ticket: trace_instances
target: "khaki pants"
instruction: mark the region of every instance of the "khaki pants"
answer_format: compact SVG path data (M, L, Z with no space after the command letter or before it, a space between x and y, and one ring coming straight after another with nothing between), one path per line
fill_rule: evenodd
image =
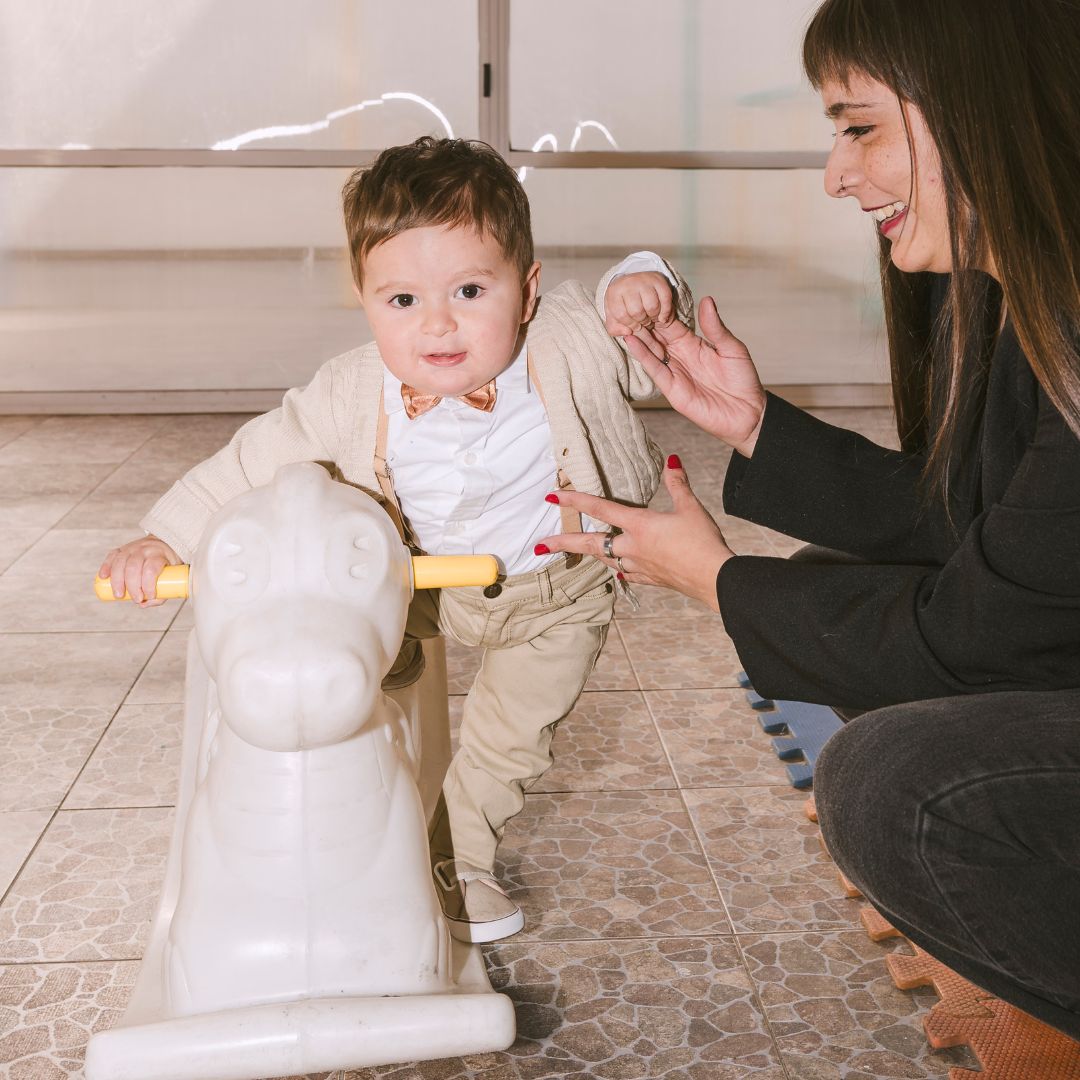
M417 593L410 608L405 645L385 685L401 685L420 674L417 640L445 633L463 644L485 648L481 668L465 701L459 747L451 762L443 786L443 799L432 823L432 848L437 858L457 858L484 869L493 869L495 852L507 821L523 809L524 793L552 764L550 745L557 724L570 712L580 695L606 639L615 599L610 569L590 558L569 569L561 558L539 572L505 577L498 586L461 588Z

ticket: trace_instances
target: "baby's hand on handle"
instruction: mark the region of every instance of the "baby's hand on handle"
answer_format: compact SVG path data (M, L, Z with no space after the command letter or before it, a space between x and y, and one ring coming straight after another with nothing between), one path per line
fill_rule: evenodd
M671 283L663 273L651 271L624 274L613 278L608 286L604 297L605 327L612 336L624 337L633 334L642 327L666 326L675 321L676 311Z
M628 350L642 366L673 407L704 430L717 437L748 458L752 455L764 413L766 396L752 359L745 345L731 334L720 318L714 300L706 296L699 306L700 337L676 319L665 326L656 323L651 329L640 329L624 339Z
M125 592L141 607L159 606L164 600L156 598L156 579L166 565L181 564L183 560L163 540L151 535L127 543L108 553L98 572L100 578L111 579L112 593L118 599L123 598Z

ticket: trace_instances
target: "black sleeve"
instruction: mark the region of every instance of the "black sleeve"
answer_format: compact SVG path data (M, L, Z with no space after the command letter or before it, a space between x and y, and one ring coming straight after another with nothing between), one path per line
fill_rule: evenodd
M770 393L753 458L733 454L724 485L724 510L809 543L848 552L872 561L896 561L940 564L955 549L956 541L940 508L926 505L919 488L923 458L879 446L859 434L827 424Z
M944 565L854 564L802 564L779 559L738 556L724 564L717 583L722 618L756 690L766 696L865 708L939 696L1013 689L1055 689L1080 686L1080 442L1041 391L1036 431L1003 497L976 518ZM827 523L818 518L813 538L829 541Z

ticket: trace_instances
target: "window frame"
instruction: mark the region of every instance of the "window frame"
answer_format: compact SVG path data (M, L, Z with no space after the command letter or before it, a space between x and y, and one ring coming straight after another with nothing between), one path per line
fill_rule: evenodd
M478 0L479 68L476 79L479 110L479 138L492 145L514 168L728 170L823 169L828 156L825 151L581 151L525 150L513 148L510 141L509 74L511 0ZM380 150L361 148L354 150L261 149L222 150L202 149L140 149L106 148L80 150L0 148L0 167L87 167L162 167L355 168L372 164Z

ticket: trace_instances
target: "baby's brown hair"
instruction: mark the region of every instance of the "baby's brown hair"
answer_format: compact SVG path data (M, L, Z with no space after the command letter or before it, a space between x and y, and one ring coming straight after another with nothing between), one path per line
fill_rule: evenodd
M533 246L528 198L514 171L492 147L480 141L424 136L409 144L385 149L370 167L356 170L343 187L343 210L353 277L361 285L363 259L373 248L408 229L437 225L471 227L494 238L507 258L516 265L523 281L533 261Z

